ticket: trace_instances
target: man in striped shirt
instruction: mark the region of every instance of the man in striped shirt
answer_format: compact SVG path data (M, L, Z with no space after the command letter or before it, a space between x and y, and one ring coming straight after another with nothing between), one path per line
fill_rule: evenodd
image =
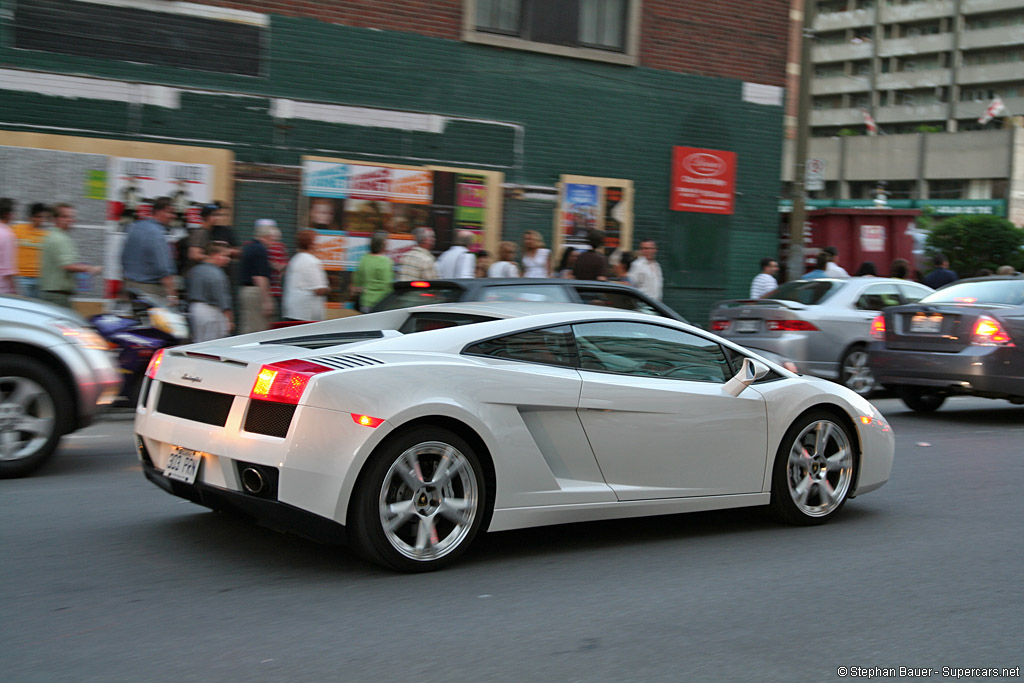
M401 281L438 279L438 274L435 257L431 254L431 250L435 243L435 234L431 228L420 227L413 230L413 236L418 244L401 257L398 266L397 280Z

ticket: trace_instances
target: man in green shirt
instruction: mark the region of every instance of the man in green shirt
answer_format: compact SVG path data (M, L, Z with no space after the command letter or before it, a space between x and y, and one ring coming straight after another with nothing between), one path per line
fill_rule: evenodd
M49 231L43 243L39 282L40 298L50 303L67 308L71 308L70 298L75 289L74 273L88 273L94 276L102 271L102 267L88 265L79 262L77 250L69 232L76 219L76 209L69 204L60 203L54 207L54 222L55 228Z

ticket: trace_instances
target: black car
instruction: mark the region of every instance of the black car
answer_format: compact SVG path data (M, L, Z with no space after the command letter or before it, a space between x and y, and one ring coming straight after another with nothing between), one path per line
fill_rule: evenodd
M907 406L915 411L928 412L936 410L952 394L1006 399L1016 404L1024 404L1024 275L966 279L950 284L926 296L916 303L886 308L872 323L873 341L869 349L869 364L876 381L897 392Z
M627 285L615 282L536 278L481 278L423 281L402 281L394 283L394 290L374 307L374 312L398 309L427 304L457 302L549 302L600 305L666 317L685 322L684 318L664 304Z

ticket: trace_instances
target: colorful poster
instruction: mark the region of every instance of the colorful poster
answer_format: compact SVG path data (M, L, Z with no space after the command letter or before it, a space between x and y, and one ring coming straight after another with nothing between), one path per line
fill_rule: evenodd
M307 227L319 230L341 230L344 212L345 200L325 197L309 197L307 207Z
M735 176L737 158L735 152L677 146L673 148L673 156L670 206L671 210L680 211L719 214L734 214Z
M392 204L386 201L359 199L353 197L345 200L345 211L343 225L344 229L351 234L360 234L368 237L377 232L389 232L392 224Z
M456 229L481 230L485 219L486 195L485 177L481 176L464 174L458 174L456 182L456 202L455 213Z
M604 187L604 230L606 234L606 244L613 248L619 247L621 240L622 226L626 218L624 214L625 203L623 202L624 196L624 187Z
M306 160L303 166L303 195L311 197L344 198L348 196L348 188L349 168L348 164L340 163L312 161Z
M568 243L581 243L585 242L589 230L597 228L598 222L598 185L569 183L564 185L562 196L561 215L562 232Z
M424 170L392 169L390 196L391 201L407 204L428 204L432 203L433 187L432 172Z
M111 157L107 180L108 220L117 221L124 225L139 217L149 216L153 200L163 196L170 197L177 216L176 223L172 226L179 229L200 225L199 211L201 206L213 200L212 193L213 167L206 164L189 164L157 160Z

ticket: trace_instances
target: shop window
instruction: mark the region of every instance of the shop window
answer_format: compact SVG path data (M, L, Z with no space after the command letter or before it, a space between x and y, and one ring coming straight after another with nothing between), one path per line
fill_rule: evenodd
M636 24L639 20L639 0L464 0L466 21L463 37L467 40L489 44L622 63L636 63Z
M73 0L20 0L14 5L13 40L14 48L78 56L252 76L260 76L265 27L254 19L260 15L249 13L251 21L238 21L200 16L175 9L176 3L167 3L168 11L156 11L125 6Z

